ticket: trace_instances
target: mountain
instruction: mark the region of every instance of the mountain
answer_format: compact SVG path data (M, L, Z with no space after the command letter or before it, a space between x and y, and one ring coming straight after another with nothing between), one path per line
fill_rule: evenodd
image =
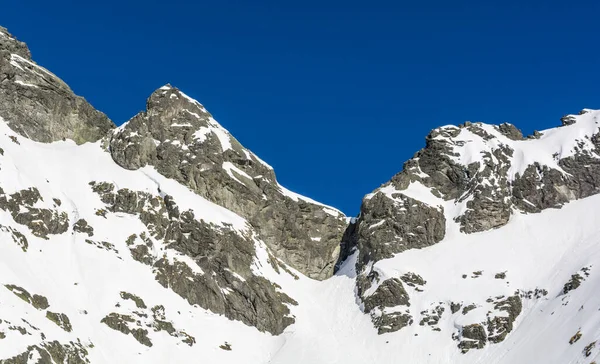
M277 182L275 170L239 142L201 104L170 84L159 88L148 97L146 109L118 128L56 76L33 62L28 47L0 27L0 363L364 363L592 363L600 358L600 295L596 264L599 260L600 111L588 109L563 117L561 126L524 137L514 125L471 123L434 129L426 138L426 144L390 181L363 198L359 217L347 218L338 210L287 190Z

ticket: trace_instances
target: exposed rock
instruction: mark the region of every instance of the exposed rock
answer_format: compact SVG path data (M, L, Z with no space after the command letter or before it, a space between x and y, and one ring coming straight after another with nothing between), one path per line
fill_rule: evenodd
M80 342L71 342L67 344L64 344L57 341L52 341L50 342L44 342L40 344L28 346L26 351L9 359L0 360L0 363L5 364L30 364L30 358L34 356L34 352L39 359L35 362L38 364L84 364L91 363L87 357L88 351Z
M485 345L487 341L487 335L485 330L482 325L478 324L471 324L473 325L464 326L462 329L462 337L468 340L461 340L458 346L464 354L471 349L482 349Z
M367 313L371 311L375 308L393 307L401 305L410 306L409 297L403 287L401 281L395 278L391 278L384 281L380 284L373 294L368 296L363 299L365 311Z
M400 279L410 287L413 287L417 292L421 292L423 291L420 287L424 286L427 282L419 275L411 272L408 272L400 277Z
M351 239L359 245L359 266L370 261L376 261L391 257L395 254L413 248L421 248L432 245L440 241L445 236L445 217L441 208L433 207L398 193L392 194L393 200L385 194L380 192L364 199L361 209L361 214Z
M242 236L229 228L212 225L196 219L192 210L180 212L174 199L169 196L161 197L144 192L122 189L114 192L114 186L108 183L91 183L92 189L99 194L102 201L107 203L107 211L140 215L141 221L145 224L152 235L152 239L163 240L169 247L194 259L205 274L197 274L186 264L176 260L172 262L160 256L154 256L150 249L153 245L151 238L144 235L128 237L127 243L134 259L153 267L158 281L163 286L172 290L187 300L192 305L196 304L211 311L256 327L260 330L278 334L294 321L286 304L296 304L293 299L281 292L269 281L252 273L251 266L255 252L254 242L250 238Z
M48 309L49 305L47 298L43 296L36 294L35 293L32 297L31 303L36 309L41 310Z
M9 284L8 284L4 286L18 297L25 301L26 302L31 304L32 300L31 294L28 291L21 287L15 285Z
M17 296L34 307L39 310L43 310L49 307L49 304L47 298L41 295L35 294L31 295L27 290L21 287L12 284L8 284L4 286Z
M22 252L27 252L29 245L27 238L20 232L17 230L9 226L6 226L0 225L0 232L4 232L10 234L10 236L15 243L24 251Z
M112 243L104 241L94 241L89 239L85 239L85 243L95 246L96 248L116 253L117 254L119 253ZM121 259L120 257L117 258Z
M524 169L523 173L509 174L517 145L510 142L528 143L516 127L506 123L496 127L480 123L466 123L458 127L448 126L433 130L426 138L426 146L405 163L402 171L381 187L364 199L358 220L347 232L343 240L342 251L351 251L355 246L360 250L359 268L370 261L377 261L411 248L419 248L437 243L444 237L445 221L442 208L413 199L410 192L413 185L419 185L431 192L432 198L438 198L441 204L445 201L452 201L456 204L464 204L463 212L455 218L464 233L473 233L501 227L508 222L513 211L538 212L546 208L559 207L569 201L600 193L600 133L587 136L579 142L572 153L563 158L554 157L562 170L535 162ZM459 163L461 156L470 152L467 148L468 143L479 143L480 155L471 162ZM424 237L413 231L417 227L433 233ZM576 116L569 116L566 120L575 120ZM407 234L412 237L413 241L407 241Z
M89 225L85 219L80 219L74 224L73 229L73 231L87 234L90 237L94 235L94 231L93 227Z
M523 291L519 291L519 295L521 298L534 299L532 298L538 299L548 295L548 291L545 289L536 288L535 290Z
M522 132L515 126L509 123L503 123L498 126L498 130L504 135L509 138L513 140L523 140L524 138Z
M482 276L483 272L484 271L475 271L471 274L474 274L470 277L473 278L477 278L481 276Z
M437 326L442 317L445 310L441 302L440 303L433 308L434 309L426 310L421 312L422 318L418 325L422 326L427 325L431 327L435 331L441 330Z
M506 272L499 272L501 273L496 273L494 277L496 279L505 279L506 277Z
M396 331L413 323L412 316L406 312L397 312L398 306L410 306L409 297L400 280L396 278L387 279L379 284L379 277L376 271L372 271L371 274L359 276L357 282L358 295L362 301L364 306L363 311L370 314L374 324L378 329L379 334ZM373 284L378 284L377 288L371 293L369 293ZM386 310L394 307L394 311Z
M127 299L131 300L135 302L137 308L139 308L143 309L147 308L143 300L139 297L130 293L122 291L120 294L122 298L127 300Z
M72 327L69 319L68 316L62 313L55 313L50 311L46 311L46 318L53 322L64 330L68 332L72 332Z
M125 334L130 334L141 344L149 347L153 346L152 342L148 337L148 330L141 328L135 328L131 329L129 326L130 323L135 323L136 320L132 317L127 315L123 315L115 313L112 313L102 319L101 322L105 324L109 327L113 329L121 332Z
M563 294L566 294L571 291L578 288L581 284L583 278L582 276L578 274L573 274L575 275L572 275L570 280L566 283L565 284L563 290Z
M470 304L470 305L464 307L462 311L462 314L465 315L469 312L477 308L478 307L474 304Z
M450 305L451 309L451 313L453 314L457 312L461 309L462 305L463 304L459 303L451 302Z
M64 138L72 139L79 144L90 141L96 141L105 136L108 130L114 128L114 124L102 113L96 110L82 98L75 95L65 83L53 74L33 62L29 50L25 44L17 40L2 27L0 32L7 36L0 36L0 116L9 122L9 126L16 132L25 137L42 142L60 141Z
M502 342L513 329L513 324L522 309L522 304L520 296L516 294L506 298L503 296L488 299L487 302L493 305L493 310L488 311L486 315L488 319L484 322L471 324L463 326L459 331L458 335L452 336L460 341L458 346L464 354L471 349L481 349L488 343L497 343ZM470 305L463 308L463 315L476 308L476 305Z
M494 343L498 343L504 340L507 334L511 332L513 328L513 324L517 317L521 313L522 307L522 303L519 295L507 297L505 300L499 301L494 305L494 309L507 312L509 316L496 316L492 318L488 318L488 340Z
M227 342L225 342L225 343L219 346L219 348L221 348L223 350L227 351L231 351L232 349L231 344L230 344Z
M110 149L113 159L124 168L135 169L152 164L160 173L189 187L199 195L232 211L247 219L276 256L311 278L324 279L332 275L339 253L339 242L346 226L343 215L320 205L291 196L278 185L273 170L244 147L213 119L204 107L175 88L168 85L155 91L147 101L147 111L138 114L123 126L110 140Z
M572 115L566 115L561 118L561 122L563 126L567 126L576 123L576 118Z
M570 338L569 343L571 345L580 340L582 336L582 334L580 330L579 330Z
M585 346L584 350L583 350L585 357L587 357L591 356L592 352L592 351L596 346L596 341L594 341Z
M46 238L51 234L62 234L68 230L68 216L66 212L60 212L56 210L46 208L34 207L38 202L43 201L36 187L22 190L7 196L0 187L0 209L10 212L15 222L27 226L36 237Z
M179 339L187 345L192 346L196 343L196 339L192 336L181 330L177 330L171 321L166 318L165 309L163 305L157 305L149 309L140 297L125 292L121 292L121 298L125 300L131 300L135 302L137 310L133 310L128 314L112 312L100 321L113 329L127 335L130 334L141 344L149 347L153 346L152 342L148 336L148 329L152 329L155 332L164 331L171 336ZM116 307L122 307L118 302Z
M378 334L383 334L392 332L396 332L404 327L411 325L413 322L412 316L407 312L390 312L378 316L372 317L374 325L378 330Z

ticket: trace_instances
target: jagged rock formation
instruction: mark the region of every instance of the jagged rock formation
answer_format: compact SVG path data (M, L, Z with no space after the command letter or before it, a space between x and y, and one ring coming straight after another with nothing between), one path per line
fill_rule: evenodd
M96 141L105 136L108 130L114 128L114 124L102 113L95 109L81 97L75 95L63 81L47 70L32 61L30 52L26 44L19 41L4 28L0 27L0 117L8 121L12 129L21 135L40 142L50 142L69 138L79 144L91 141Z
M203 106L172 86L167 85L155 91L147 100L147 110L138 114L115 132L110 141L110 149L114 160L125 169L136 169L149 165L154 166L158 172L189 187L198 194L215 203L237 213L247 219L276 256L311 278L322 280L331 276L339 254L339 243L346 224L345 216L337 211L291 193L278 184L273 169L244 147L221 126L214 119Z
M193 305L197 304L209 310L243 322L274 334L279 334L294 321L286 304L297 304L294 300L276 288L269 280L256 276L251 269L253 258L256 254L254 243L251 237L240 236L234 229L208 224L196 218L192 210L181 211L172 196L153 196L145 192L122 189L115 191L113 184L92 182L91 187L100 197L108 212L139 215L141 222L147 227L150 237L143 232L129 236L126 242L134 259L144 264L154 267L157 281L166 288L170 288ZM199 274L183 263L170 261L164 257L153 255L154 241L161 241L170 248L194 259L203 274Z
M563 126L525 139L519 130L509 123L498 126L468 122L458 126L446 126L434 130L426 137L426 146L405 163L402 171L381 187L364 198L359 217L345 234L342 251L345 256L358 249L357 270L366 278L373 274L373 263L410 249L427 247L442 241L448 230L456 228L466 234L488 231L506 225L515 213L536 213L548 208L559 208L567 202L597 194L600 190L600 130L597 111L584 110L578 114L562 117ZM460 343L463 350L484 345L483 339ZM378 299L379 295L365 296L359 295L367 308L366 301ZM358 292L362 292L360 277L357 281ZM478 326L473 326L473 333L480 333Z
M385 258L407 249L424 247L440 241L444 236L445 225L444 214L432 212L438 210L444 211L442 206L461 206L462 210L451 217L460 224L460 230L467 233L484 231L504 226L515 211L538 212L550 207L559 207L569 201L597 194L600 190L600 132L596 113L588 114L589 110L584 110L578 115L570 115L563 118L563 126L575 132L568 148L550 143L561 134L570 134L569 130L551 130L549 136L542 141L523 138L521 132L514 126L506 123L499 126L468 122L457 127L447 126L433 130L426 138L426 147L405 163L402 171L396 175L386 184L364 199L355 235L361 236L365 229L379 227L391 236L371 239L377 241L412 240L401 244L386 244ZM424 191L427 199L438 202L439 206L432 206L425 201L411 198L412 194ZM388 225L402 221L403 229L388 229ZM537 155L542 162L528 155L524 164L519 159L527 153ZM361 244L370 248L370 238L362 236ZM379 252L371 253L376 261L382 258ZM405 215L419 217L405 222ZM417 226L421 227L420 234L414 232ZM579 121L584 125L570 127ZM385 233L378 231L374 235L380 235ZM367 248L369 252L377 249Z

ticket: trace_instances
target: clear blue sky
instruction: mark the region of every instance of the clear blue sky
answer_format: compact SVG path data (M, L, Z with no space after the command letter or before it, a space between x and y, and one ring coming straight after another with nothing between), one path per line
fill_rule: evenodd
M557 125L562 114L578 112L582 108L600 108L600 35L600 2L524 2L370 1L177 1L4 1L0 13L0 24L29 44L35 60L64 79L78 93L120 125L144 107L147 95L168 81L203 103L232 134L274 167L280 182L286 187L339 208L350 215L357 214L362 197L400 171L403 163L424 145L424 138L432 127L465 121L512 122L528 133Z

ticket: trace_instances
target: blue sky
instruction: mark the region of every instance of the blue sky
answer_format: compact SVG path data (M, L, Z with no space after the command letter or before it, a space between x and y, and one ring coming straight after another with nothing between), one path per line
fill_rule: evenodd
M358 212L361 198L401 170L403 162L424 145L424 138L432 127L466 121L513 122L526 133L558 125L561 116L585 108L600 108L599 2L543 2L349 1L135 1L70 2L33 0L4 2L0 14L0 24L29 44L35 60L64 79L75 90L119 125L144 108L146 97L155 89L168 82L200 101L235 137L274 167L280 182L288 188L337 207L352 216Z

